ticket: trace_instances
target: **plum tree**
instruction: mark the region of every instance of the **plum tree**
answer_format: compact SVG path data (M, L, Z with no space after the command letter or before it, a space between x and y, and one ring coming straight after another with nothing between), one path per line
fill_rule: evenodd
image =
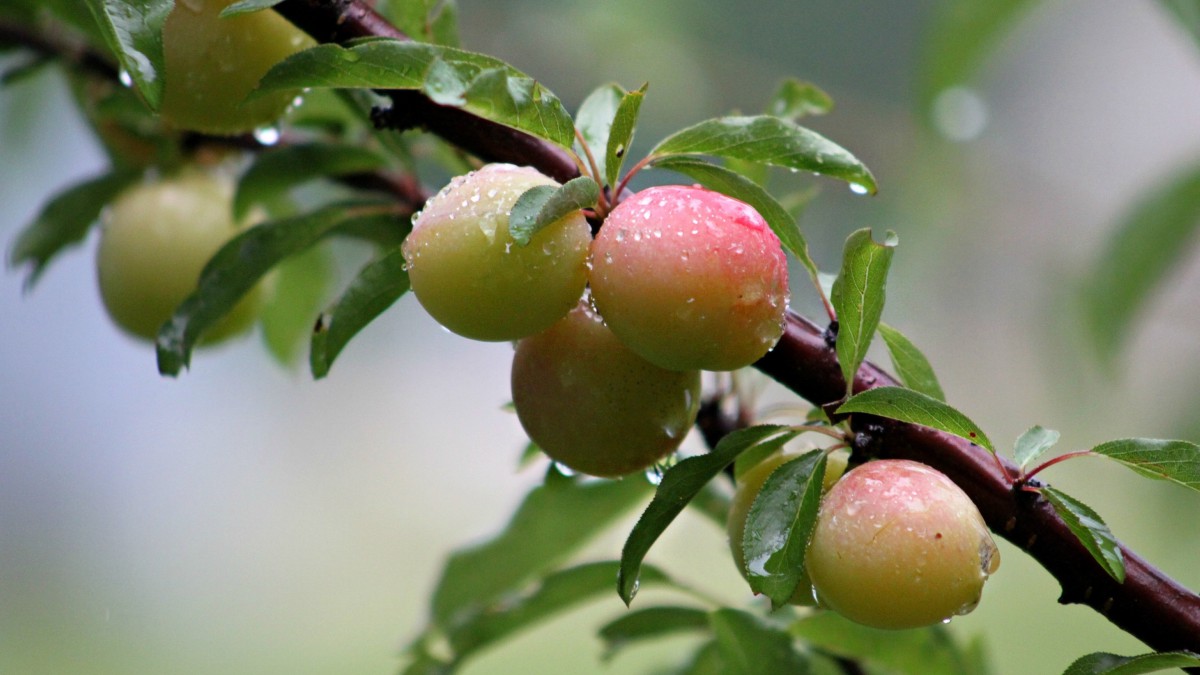
M733 370L751 364L771 349L782 334L789 293L786 259L779 241L760 214L749 205L722 194L699 187L665 186L649 188L621 202L610 214L592 246L593 271L590 279L595 306L615 333L635 351L660 366L673 369Z
M700 372L662 369L632 352L611 332L585 302L581 302L567 316L547 330L517 343L511 377L513 400L521 425L549 457L576 471L601 477L616 477L647 468L677 448L696 419L700 401Z
M897 629L930 625L970 611L977 605L986 579L999 567L999 553L979 512L967 495L943 474L923 464L907 460L877 460L858 467L846 474L824 497L807 554L807 567L819 601L851 620L876 628Z
M508 232L509 212L521 194L533 187L557 183L534 169L494 163L450 181L413 220L413 231L404 241L403 249L414 294L425 310L447 329L469 338L492 341L515 340L544 330L567 314L579 300L587 282L587 256L592 233L581 211L575 212L536 232L526 246L519 245Z

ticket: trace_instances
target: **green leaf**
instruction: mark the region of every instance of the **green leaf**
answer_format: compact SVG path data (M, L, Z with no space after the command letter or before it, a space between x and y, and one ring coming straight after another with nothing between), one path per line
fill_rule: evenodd
M1020 436L1016 441L1014 447L1014 461L1023 469L1043 454L1059 441L1060 435L1058 431L1048 429L1035 425Z
M528 466L535 460L545 455L540 447L534 442L531 439L522 450L521 454L518 461L518 468L522 469Z
M325 236L338 229L359 226L386 226L396 219L393 205L375 203L332 204L309 214L266 222L246 230L223 246L207 264L201 274L197 289L177 309L160 331L157 340L158 369L163 375L175 376L189 363L192 349L203 332L221 318L274 266L288 257L306 250Z
M1200 0L1159 0L1159 4L1172 15L1178 25L1190 34L1198 47L1200 47Z
M712 640L703 643L696 649L688 663L676 670L670 671L673 675L725 675L729 672L722 655L721 649L716 640Z
M309 181L328 176L338 176L381 169L386 165L386 160L374 152L361 147L320 143L281 146L258 153L253 163L240 179L234 199L234 214L236 219L241 220L255 204L269 202L294 187Z
M605 168L605 163L599 153L606 149L616 113L623 98L627 93L623 88L613 82L596 88L583 100L575 116L575 124L580 136L591 153L603 175L594 178L605 185L611 183ZM577 138L574 146L576 154L582 158L587 156Z
M605 642L604 660L609 660L629 644L682 632L705 631L709 628L709 617L706 611L692 607L680 606L656 606L638 610L630 611L600 628L599 635Z
M853 392L854 377L866 355L881 317L885 301L887 276L896 243L894 234L889 231L883 244L874 243L870 227L854 231L846 240L841 271L834 285L831 299L837 315L838 327L836 351L846 385L847 397Z
M630 604L638 588L638 575L643 559L656 540L710 480L736 459L739 454L761 441L787 430L787 427L776 425L760 425L733 432L724 437L710 453L684 459L664 473L653 499L634 526L623 547L617 586L619 595L626 604Z
M1086 655L1076 660L1064 671L1064 675L1138 675L1170 669L1200 666L1200 654L1183 651L1152 653L1129 657L1099 652Z
M788 603L805 573L805 555L815 524L821 497L827 455L823 451L815 450L783 464L770 474L748 512L743 539L747 578L753 592L766 594L776 608Z
M1104 443L1092 448L1092 452L1108 457L1127 466L1136 472L1148 478L1171 481L1194 490L1200 490L1200 446L1187 441L1137 438L1116 440Z
M797 431L791 431L762 442L739 455L734 463L734 475L735 481L740 480L744 474L769 456L773 454L801 433Z
M730 675L756 675L803 674L808 672L808 661L796 648L790 635L782 629L767 623L752 614L731 608L724 608L712 612L709 617L711 626L725 666L724 672Z
M877 190L875 179L867 168L848 151L817 133L786 120L770 116L739 117L711 119L680 131L663 140L649 153L653 157L678 154L691 155L706 155L744 160L798 170L808 171L844 180L873 193Z
M794 122L806 116L827 114L833 107L833 100L827 93L810 83L793 78L783 80L771 98L766 109L767 114Z
M1122 552L1118 543L1108 527L1094 510L1069 495L1045 485L1040 491L1072 532L1107 573L1117 581L1123 583L1125 578L1125 570Z
M152 109L157 110L161 101L163 86L163 61L162 29L167 16L173 8L175 0L86 0L110 48L117 58L123 70L127 72L147 103Z
M395 39L370 38L353 42L346 46L323 44L297 53L277 64L264 76L251 98L274 91L299 88L380 89L402 89L421 90L436 103L460 108L491 121L523 131L570 150L574 141L573 121L557 97L532 79L497 58L450 47Z
M579 176L558 187L545 185L532 188L523 193L516 201L511 209L509 219L509 232L515 242L521 246L526 246L537 232L569 215L582 209L596 206L600 193L598 184L590 177Z
M454 553L448 561L432 597L432 614L435 624L445 627L455 625L469 615L522 587L531 580L545 573L600 533L646 496L650 486L643 480L633 477L618 481L571 478L563 476L552 467L545 483L530 492L503 531L491 540ZM610 589L613 576L606 581Z
M789 632L794 636L809 643L814 647L842 657L864 662L874 673L876 668L889 672L916 675L985 675L989 670L983 654L973 654L956 643L952 633L947 627L941 625L902 631L871 628L857 624L829 611L812 614L796 621L789 626Z
M321 317L312 333L310 352L310 366L314 379L321 379L327 375L334 361L348 342L367 325L407 292L410 287L405 261L401 248L397 246L363 268L351 284L332 307Z
M317 316L333 278L333 264L329 251L322 247L312 247L306 251L285 260L276 267L270 281L272 288L268 302L262 312L261 323L263 330L263 338L270 352L283 365L293 365L298 360L307 337L311 332L313 318Z
M620 175L624 160L632 144L641 107L648 86L646 82L638 90L626 93L619 104L605 148L605 169L609 186L615 186L620 180Z
M442 0L428 22L429 27L426 34L428 40L436 44L458 47L460 42L457 4L455 0Z
M945 400L944 393L933 369L926 357L909 339L898 330L884 323L879 323L878 330L888 349L892 363L902 383L909 388L941 401Z
M1093 338L1103 359L1113 359L1133 328L1136 320L1155 290L1184 259L1193 246L1200 227L1200 162L1181 171L1168 182L1159 185L1137 202L1108 240L1104 251L1085 280L1083 306Z
M995 449L990 440L976 424L956 409L942 402L915 391L899 387L879 387L864 391L852 397L838 408L837 414L864 413L930 427L958 436L983 447L994 453Z
M732 500L730 494L726 491L719 488L711 482L703 487L688 504L688 507L707 518L715 525L723 530L725 528Z
M769 193L756 183L733 171L698 158L683 156L671 156L656 160L650 165L655 168L671 170L688 176L709 188L740 200L755 208L765 219L784 247L796 257L815 280L818 272L815 262L811 258L806 241L795 219Z
M231 4L221 11L220 18L227 18L238 15L251 13L265 9L268 9L282 2L282 0L240 0Z
M83 240L104 207L137 178L136 172L114 171L75 184L60 192L47 202L35 219L20 232L10 252L9 261L13 267L27 263L31 266L24 284L27 290L33 287L51 260L66 248Z

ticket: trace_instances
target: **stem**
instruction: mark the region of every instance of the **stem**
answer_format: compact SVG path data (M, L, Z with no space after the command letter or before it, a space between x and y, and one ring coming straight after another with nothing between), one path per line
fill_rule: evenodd
M608 201L605 193L603 180L598 166L588 143L586 142L578 128L575 128L575 136L586 157L587 163L593 178L601 187L599 195L599 199L595 214L601 219L606 216L609 210Z
M1091 450L1082 450L1080 451L1075 451L1064 454L1046 461L1034 468L1024 475L1022 482L1027 482L1040 472L1058 463L1077 457L1095 455Z

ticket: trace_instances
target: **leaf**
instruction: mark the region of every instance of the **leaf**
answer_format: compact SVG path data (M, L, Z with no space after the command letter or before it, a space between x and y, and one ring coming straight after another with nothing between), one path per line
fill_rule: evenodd
M391 222L397 217L391 204L361 203L333 204L308 214L266 222L246 230L225 244L206 265L201 274L196 291L186 298L159 332L157 346L159 373L175 377L189 363L192 350L201 334L222 317L275 265L290 256L304 251L325 236L338 229Z
M631 146L636 128L636 124L648 84L644 83L639 89L625 94L619 104L605 148L605 170L609 185L614 187L620 180L620 175L624 160Z
M272 355L283 365L293 365L298 359L303 345L311 332L312 320L319 312L333 277L333 264L328 250L322 247L312 247L306 251L290 258L277 265L269 280L272 289L261 317L264 341Z
M1200 3L1196 0L1159 0L1159 4L1172 15L1178 25L1190 34L1198 47L1200 47Z
M703 487L688 504L688 507L707 518L715 525L724 530L732 500L730 494L710 482Z
M1137 438L1116 440L1104 443L1092 448L1092 452L1108 457L1125 465L1143 476L1154 479L1171 481L1194 490L1200 490L1200 446L1187 441Z
M1117 581L1123 584L1125 577L1125 570L1122 551L1111 531L1098 514L1088 506L1065 493L1045 485L1040 491L1072 532L1107 573Z
M1102 358L1111 360L1128 337L1138 317L1155 290L1182 261L1195 242L1200 226L1200 162L1179 172L1169 181L1157 186L1138 201L1109 238L1105 249L1084 281L1083 309L1093 338Z
M815 280L818 270L810 255L807 243L795 219L769 193L756 183L735 172L698 158L682 156L671 156L656 160L651 164L654 168L665 169L685 174L709 188L740 200L755 208L765 219L784 247L800 261Z
M605 164L599 153L607 148L613 121L622 99L627 93L623 88L613 82L594 89L583 101L575 115L575 124L580 136L597 163L602 175L594 177L600 182L607 185L612 183L605 169ZM580 157L587 156L577 139L574 146L576 154Z
M888 349L892 363L902 383L908 388L944 402L945 396L934 370L922 352L904 335L898 330L884 323L879 323L878 330Z
M687 664L676 670L668 671L674 675L724 675L729 672L716 639L702 643L696 650Z
M874 178L866 167L848 151L817 133L786 120L770 116L739 117L711 119L680 131L663 140L651 151L650 156L655 158L668 155L706 155L744 160L798 170L808 171L844 180L874 193L878 190Z
M738 456L734 463L734 480L739 482L744 474L769 456L773 454L801 433L797 431L790 431L760 443Z
M234 216L239 220L245 217L253 205L271 201L293 187L312 180L328 176L340 176L355 173L372 171L385 167L386 160L374 152L361 147L320 143L281 146L258 153L253 163L240 179L234 199Z
M428 40L436 44L456 47L460 46L460 39L458 25L458 8L455 0L444 0L435 8L435 13L428 22L429 29L425 32Z
M731 608L723 608L710 613L710 624L726 668L723 672L732 675L757 675L802 674L808 672L808 663L805 657L796 649L791 636L782 629L768 624L752 614Z
M9 263L15 267L29 262L30 268L24 284L27 290L33 287L51 260L66 248L83 240L104 207L137 178L136 172L113 171L78 183L60 192L48 201L34 220L20 232L9 254Z
M604 660L610 659L631 643L648 640L672 634L699 630L706 631L709 627L709 617L706 611L692 607L680 606L655 606L626 613L600 628L599 635L605 642Z
M557 97L532 79L496 58L451 47L388 38L370 38L351 42L346 46L323 44L294 54L274 66L262 79L250 98L274 91L299 88L378 89L400 89L421 90L435 103L460 108L486 119L531 134L570 150L574 141L574 123Z
M805 554L815 525L822 492L826 456L823 451L815 450L783 464L770 474L748 512L743 540L747 579L754 593L765 593L776 608L788 603L802 578L806 577Z
M864 413L930 427L960 437L977 444L994 453L995 449L990 440L976 424L956 409L942 402L915 391L899 387L878 387L858 393L837 409L836 414Z
M874 243L870 227L855 231L849 236L845 244L841 271L834 285L831 299L837 315L838 327L836 351L846 385L847 397L853 393L854 377L865 357L881 317L885 301L886 280L896 243L894 234L889 231L883 244Z
M163 90L163 62L162 29L167 16L173 8L175 0L86 0L105 39L124 71L128 73L144 99L151 109L157 110L160 104Z
M219 17L224 18L255 12L273 7L284 0L240 0L231 4L221 11Z
M1040 426L1034 426L1022 434L1014 444L1014 460L1022 469L1042 455L1050 448L1058 442L1060 435L1058 431L1044 428Z
M789 625L789 632L794 636L809 643L814 647L838 656L855 660L870 666L869 672L881 671L916 675L985 675L989 670L983 654L975 654L956 643L952 631L941 625L909 630L888 630L866 627L844 618L831 611L808 615Z
M833 100L827 93L810 83L793 78L789 78L782 81L768 103L767 114L794 122L806 116L827 114L833 107Z
M778 425L760 425L739 430L726 435L709 454L686 458L665 472L653 498L630 533L623 547L617 585L619 595L626 604L630 604L638 588L638 575L643 559L656 540L710 480L736 459L739 454L756 444L787 429Z
M1099 652L1086 655L1076 660L1064 671L1064 675L1138 675L1176 668L1185 668L1200 665L1200 654L1182 651L1151 653L1128 657Z
M515 242L521 246L526 246L537 232L571 214L596 205L599 198L599 186L591 177L579 176L558 187L546 185L537 186L526 191L517 200L511 209L509 219L509 232Z
M540 447L534 442L531 439L522 450L518 463L518 469L522 469L528 466L535 460L545 455Z
M410 286L402 249L397 246L363 268L351 284L332 307L319 319L317 326L312 332L310 351L310 368L315 379L322 379L327 375L334 361L348 342L366 326L407 292Z

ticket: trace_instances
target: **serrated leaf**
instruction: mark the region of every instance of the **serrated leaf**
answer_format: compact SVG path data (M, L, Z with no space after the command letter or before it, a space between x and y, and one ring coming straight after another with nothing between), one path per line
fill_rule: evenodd
M610 187L619 183L622 166L633 141L637 121L648 84L644 83L639 89L625 94L619 104L605 148L605 169Z
M693 607L679 606L657 606L628 612L601 627L598 632L605 644L604 660L610 659L623 649L631 644L682 632L707 631L709 627L708 612Z
M885 323L879 323L878 331L888 349L892 363L902 383L909 388L941 401L945 400L944 393L933 369L926 357L909 339L898 330Z
M243 14L251 13L265 9L270 9L284 0L240 0L231 4L221 11L219 16L222 18L227 18Z
M334 361L348 342L372 321L408 291L410 287L404 256L400 247L395 247L364 267L346 290L331 308L323 314L317 326L312 333L310 351L310 368L315 379L321 379L327 375Z
M714 634L728 675L757 675L802 674L808 671L807 658L797 650L792 638L787 632L747 612L730 608L724 608L712 612L709 617L711 627Z
M769 193L756 183L733 171L698 158L683 156L671 156L655 160L651 165L655 168L666 169L687 175L708 188L738 199L754 207L767 222L782 244L806 269L815 281L819 272L809 252L807 243L795 219Z
M665 472L653 498L630 533L622 550L621 565L617 583L618 594L627 605L631 603L638 587L638 576L644 557L657 539L705 485L748 448L770 437L785 431L787 427L776 425L761 425L735 431L724 437L710 453L685 459Z
M1060 432L1035 425L1020 436L1016 441L1014 447L1014 461L1023 469L1057 443L1060 437Z
M1159 4L1174 18L1175 22L1189 34L1195 42L1197 47L1200 47L1200 0L1159 0Z
M616 113L622 99L627 93L623 88L613 82L594 89L582 102L575 116L575 124L580 136L595 160L602 175L595 178L604 184L611 184L607 174L604 159L600 154L606 149ZM577 139L574 146L576 154L581 158L587 156Z
M30 268L24 284L27 290L33 287L51 260L66 248L83 240L104 207L137 178L136 172L114 171L75 184L61 191L47 202L34 220L21 231L9 253L9 263L15 267L28 263Z
M1200 666L1200 654L1183 651L1151 653L1128 657L1099 652L1086 655L1078 659L1067 668L1063 675L1138 675L1170 669Z
M776 608L786 604L796 591L799 583L806 576L805 555L815 524L821 497L826 461L825 452L814 450L776 468L767 479L747 514L743 540L747 579L753 592L766 594Z
M253 163L240 178L234 200L234 214L236 219L242 219L255 204L269 202L292 188L309 181L328 176L340 176L355 173L372 171L386 167L386 160L376 153L362 147L322 143L299 144L272 148L257 154Z
M1118 582L1123 583L1125 578L1125 570L1122 551L1111 531L1096 512L1086 505L1065 493L1045 485L1040 490L1041 494L1049 502L1071 531L1106 572Z
M569 149L574 141L573 121L557 97L534 80L497 58L446 46L384 38L370 38L352 42L345 46L324 44L296 53L274 66L263 78L251 98L274 91L299 88L380 89L407 89L424 91L434 102L460 108L491 121L522 131Z
M1105 249L1084 281L1083 306L1091 334L1103 359L1114 358L1155 290L1195 247L1200 226L1200 164L1195 164L1178 173L1169 180L1156 186L1136 203L1107 241Z
M885 672L912 675L986 675L989 670L985 656L978 650L967 649L958 644L948 627L940 625L901 631L872 628L855 623L831 611L812 614L792 623L789 627L790 634L828 653L853 660L871 667L869 673L878 668Z
M882 245L873 240L870 227L855 231L848 237L845 244L841 271L834 285L831 300L837 315L838 327L836 351L846 385L847 396L853 393L854 377L866 355L880 320L885 302L887 277L896 244L894 234L889 231Z
M152 109L157 110L161 101L163 86L163 61L162 29L167 16L173 8L175 0L86 0L110 48L117 58L123 70L128 73L144 99Z
M1092 448L1092 452L1108 457L1125 465L1143 476L1154 479L1171 481L1194 490L1200 490L1200 446L1187 441L1137 438L1116 440L1104 443Z
M266 222L246 230L224 245L206 265L199 279L197 290L184 300L160 331L157 340L158 371L164 375L175 376L188 365L193 347L205 330L221 318L274 266L289 256L302 252L327 235L341 228L390 224L396 217L392 204L357 203L330 205L308 214Z
M526 246L537 232L571 214L585 208L593 208L598 202L600 192L597 184L591 177L579 176L560 186L537 186L526 191L516 201L510 211L509 220L509 232L515 242L521 246Z
M649 154L654 157L678 154L689 155L705 155L737 159L812 172L844 180L874 193L877 189L875 179L867 168L848 151L817 133L786 120L771 116L735 116L708 120L673 134L658 144Z
M263 339L271 354L283 365L294 365L302 352L302 347L310 333L313 319L317 316L333 278L333 265L328 249L321 247L312 247L306 251L283 261L274 270L269 299L262 312L260 321L263 331Z
M864 391L852 397L838 408L836 414L864 413L930 427L958 436L983 447L994 453L995 449L990 440L975 423L955 408L921 393L901 387L879 387Z
M833 107L833 100L828 94L811 83L792 78L782 81L770 100L766 110L767 114L794 122L806 116L827 114Z

